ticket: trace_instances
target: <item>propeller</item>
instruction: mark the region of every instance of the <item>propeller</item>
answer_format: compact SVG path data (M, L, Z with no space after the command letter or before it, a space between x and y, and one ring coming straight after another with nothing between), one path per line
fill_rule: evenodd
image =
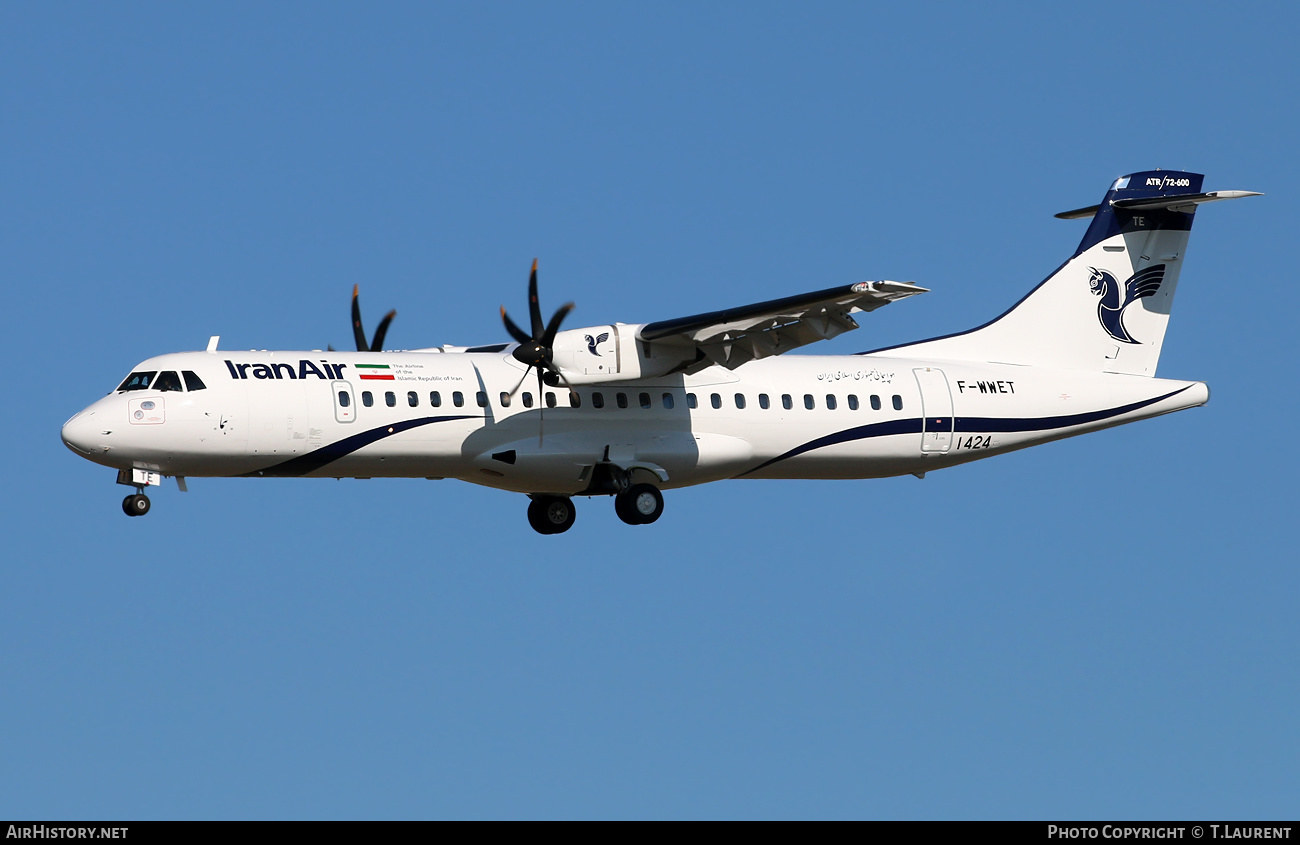
M538 298L537 271L537 259L532 266L529 282L529 312L532 331L531 335L519 328L508 315L504 306L501 307L501 317L508 332L519 344L512 352L513 357L528 368L536 370L538 387L539 417L539 443L542 436L542 415L545 406L544 377L547 372L553 375L557 382L565 382L562 374L553 362L553 345L561 323L574 307L572 302L564 304L554 313L549 322L544 324ZM526 377L528 370L515 387L516 392Z
M354 284L354 288L352 296L351 312L352 324L357 351L362 352L370 351L375 352L382 351L384 341L388 329L397 312L393 309L383 317L375 331L373 341L368 345L362 323L359 302L359 286Z

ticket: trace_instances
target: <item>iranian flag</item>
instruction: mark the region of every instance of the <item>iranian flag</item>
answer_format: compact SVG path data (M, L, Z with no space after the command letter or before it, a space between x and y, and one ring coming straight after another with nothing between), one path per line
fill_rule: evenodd
M394 380L395 376L391 374L389 365L383 364L354 364L358 372L360 380Z

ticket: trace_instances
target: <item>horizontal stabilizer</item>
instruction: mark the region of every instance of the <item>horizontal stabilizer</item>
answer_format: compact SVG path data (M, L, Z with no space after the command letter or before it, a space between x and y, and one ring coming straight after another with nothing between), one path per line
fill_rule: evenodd
M1094 205L1086 207L1054 214L1057 219L1084 219L1093 217L1099 209L1100 205Z
M1111 202L1114 207L1129 210L1148 210L1165 209L1178 212L1190 212L1199 204L1223 200L1262 195L1258 192L1232 190L1202 193L1175 195L1146 199L1122 199Z
M1262 195L1262 193L1238 190L1229 190L1136 199L1120 199L1110 202L1113 207L1131 211L1164 209L1184 213L1192 211L1196 205L1216 201ZM1093 217L1099 209L1099 204L1087 207L1063 212L1053 215L1059 219L1084 219Z

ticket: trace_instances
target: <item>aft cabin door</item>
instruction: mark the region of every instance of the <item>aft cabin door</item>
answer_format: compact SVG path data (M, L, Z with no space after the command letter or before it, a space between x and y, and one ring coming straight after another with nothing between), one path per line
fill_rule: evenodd
M913 369L922 399L922 429L921 452L926 453L946 453L951 449L954 427L953 406L952 397L946 377L940 369L926 367Z

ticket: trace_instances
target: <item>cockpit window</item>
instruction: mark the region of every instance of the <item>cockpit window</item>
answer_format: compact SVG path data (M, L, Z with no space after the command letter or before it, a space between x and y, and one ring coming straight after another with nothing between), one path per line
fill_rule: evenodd
M196 373L192 371L183 371L182 374L184 378L186 390L190 392L205 389L206 386Z
M161 391L167 391L182 392L181 379L175 371L162 371L158 376L153 385L154 389Z
M141 371L131 373L123 383L118 388L119 391L128 391L148 389L158 371Z

